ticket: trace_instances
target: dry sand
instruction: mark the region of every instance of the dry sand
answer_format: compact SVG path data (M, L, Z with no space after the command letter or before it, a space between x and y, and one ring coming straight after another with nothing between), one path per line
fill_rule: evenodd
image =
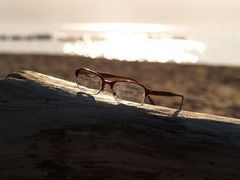
M50 75L61 78L66 80L75 81L74 70L80 67L87 67L93 69L93 70L104 71L126 76L132 77L140 81L147 86L157 90L163 90L170 91L182 94L185 96L185 101L183 109L192 111L208 113L232 117L240 118L240 95L239 91L240 87L240 67L221 67L198 65L185 65L169 64L140 62L130 62L113 60L97 59L94 60L89 58L74 56L46 55L29 55L7 54L0 54L0 78L4 78L8 74L14 71L21 70L31 70Z

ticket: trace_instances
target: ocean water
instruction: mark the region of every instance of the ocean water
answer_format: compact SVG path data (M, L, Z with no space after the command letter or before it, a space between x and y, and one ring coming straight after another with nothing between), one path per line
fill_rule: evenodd
M240 66L240 28L235 25L229 25L223 24L219 25L180 25L146 24L73 24L25 24L19 23L17 24L0 24L0 53L30 53L65 54L85 56L93 58L100 57L104 57L108 59L114 59L132 61L168 62L205 64L218 65Z

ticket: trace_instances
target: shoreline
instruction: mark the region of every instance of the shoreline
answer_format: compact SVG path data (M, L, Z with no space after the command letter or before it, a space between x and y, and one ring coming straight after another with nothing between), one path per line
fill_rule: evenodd
M187 66L198 66L217 67L225 67L236 68L240 68L240 62L239 64L225 63L214 63L212 62L210 63L205 60L200 60L196 63L185 62L179 63L174 62L176 61L159 62L155 61L151 62L146 60L147 61L132 61L113 59L107 59L103 57L92 58L90 57L82 56L74 54L67 54L59 52L15 52L7 51L1 52L0 50L0 56L12 56L10 55L19 56L42 56L67 57L79 57L84 59L97 60L101 60L116 61L131 62L148 63L152 63L169 64L173 64Z

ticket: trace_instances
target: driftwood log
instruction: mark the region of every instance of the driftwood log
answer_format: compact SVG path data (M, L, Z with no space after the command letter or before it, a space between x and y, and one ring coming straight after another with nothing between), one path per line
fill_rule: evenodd
M240 120L236 119L206 114L183 111L179 112L173 109L148 105L144 105L140 107L131 107L118 104L111 95L105 93L94 96L79 93L75 83L66 81L31 71L20 71L9 75L4 79L0 80L0 179L27 179L47 180L76 179L115 179L119 180L136 179L240 179Z

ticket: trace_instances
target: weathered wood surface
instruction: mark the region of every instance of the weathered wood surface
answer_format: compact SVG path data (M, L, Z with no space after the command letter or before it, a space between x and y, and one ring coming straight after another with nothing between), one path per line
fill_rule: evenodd
M240 120L212 115L184 111L178 112L172 109L147 105L139 107L132 107L120 105L109 94L100 94L93 97L81 94L74 83L30 71L23 71L10 74L6 79L0 80L0 179L39 179L43 180L76 179L177 179L240 179Z

